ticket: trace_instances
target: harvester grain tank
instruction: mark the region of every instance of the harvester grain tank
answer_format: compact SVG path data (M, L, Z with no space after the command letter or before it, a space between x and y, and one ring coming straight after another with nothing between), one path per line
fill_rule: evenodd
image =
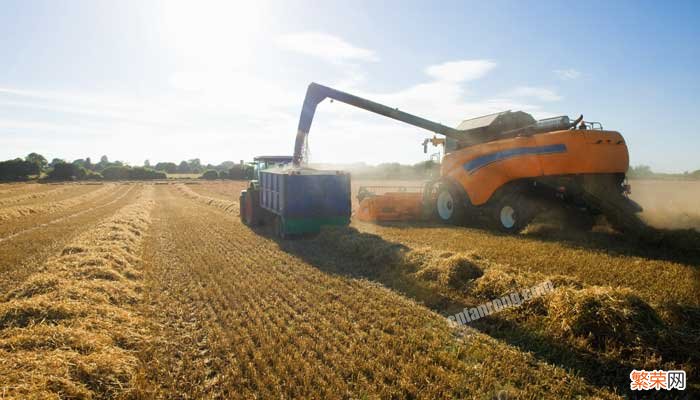
M305 164L308 136L317 105L325 99L329 98L427 130L445 137L426 139L425 144L444 145L445 154L442 160L440 178L425 183L419 200L424 215L433 215L443 222L457 224L478 217L486 217L500 230L511 233L520 231L547 205L555 201L579 212L579 218L588 219L602 213L618 230L640 230L646 228L636 214L642 209L628 197L629 189L625 177L629 164L628 150L624 139L619 132L602 129L601 124L584 121L582 116L573 121L566 116L538 120L523 111L507 111L465 120L453 128L347 93L312 82L308 88L301 113L294 149L293 163L298 166ZM390 204L393 199L372 196L363 201ZM379 215L369 215L369 219L382 220Z

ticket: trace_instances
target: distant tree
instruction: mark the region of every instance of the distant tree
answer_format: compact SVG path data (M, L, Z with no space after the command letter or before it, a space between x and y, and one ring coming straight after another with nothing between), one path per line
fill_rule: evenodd
M94 169L94 165L92 164L91 159L90 157L86 157L84 167L89 170L93 170Z
M189 165L187 161L182 161L179 165L177 171L179 173L190 173L191 171L190 165Z
M40 174L41 170L39 164L17 158L17 159L0 162L0 180L9 181L27 180L31 176Z
M129 179L136 180L166 179L168 177L165 173L148 168L140 167L134 167L129 169Z
M126 180L130 179L130 168L122 166L113 166L106 167L101 173L105 180Z
M652 171L650 166L644 165L639 165L634 167L630 167L628 171L628 177L633 178L648 178L653 176L654 174Z
M201 172L203 168L202 167L201 162L199 158L194 158L196 159L192 159L188 160L188 161L190 172L194 173Z
M110 163L107 156L105 155L101 156L99 163L95 166L96 171L97 170L102 170L110 166Z
M160 162L156 164L155 169L159 171L164 171L171 174L176 173L178 169L178 165L174 163L170 162Z
M144 167L149 168L151 167L150 161L147 159L146 159L143 164Z
M37 153L33 152L32 152L25 157L25 161L37 164L38 165L40 170L42 171L46 169L48 165L47 159L43 156Z
M86 170L87 173L85 177L86 180L101 180L104 178L103 177L100 173L89 170Z
M62 181L67 180L79 180L84 178L87 174L85 170L82 166L75 163L67 163L63 162L61 163L56 163L53 167L53 169L49 171L47 175L50 180L58 180Z
M85 168L85 160L83 159L77 159L72 161L72 164L81 167Z
M414 164L413 168L417 177L429 177L438 176L439 174L440 165L432 160L428 160Z
M377 165L377 167L381 176L387 179L396 179L401 177L401 165L398 163L385 163Z
M49 167L53 168L56 164L65 163L65 160L57 158L54 158L51 162L50 164L49 162Z
M231 169L234 165L236 165L237 164L232 161L225 161L215 167L218 171L227 171Z
M236 164L229 170L227 179L239 180L252 179L254 172L254 170L252 166L244 164Z
M210 180L214 180L219 178L219 173L215 170L211 169L206 171L199 177L202 179Z

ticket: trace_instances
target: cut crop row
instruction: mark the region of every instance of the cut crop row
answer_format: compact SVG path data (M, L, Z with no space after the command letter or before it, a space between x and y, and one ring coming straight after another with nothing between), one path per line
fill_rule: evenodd
M52 185L49 190L45 190L43 191L22 193L0 199L0 207L6 207L10 205L16 204L58 195L65 192L86 187L82 185L72 185L67 184L63 185Z
M472 330L465 333L452 328L444 318L399 294L373 283L323 272L327 265L345 261L329 258L311 263L298 256L295 250L253 232L232 216L202 202L198 204L163 187L163 199L156 210L159 234L147 247L145 258L148 266L148 290L152 309L161 311L159 329L164 334L163 343L142 356L142 362L157 360L147 374L165 399L186 391L194 397L257 398L363 398L459 398L498 394L505 390L524 397L533 396L546 387L553 397L570 397L578 394L614 397L589 386L561 369L539 362L533 357Z
M91 230L82 234L65 247L60 254L47 261L41 271L33 275L17 288L2 296L0 307L0 374L3 378L0 389L5 396L20 398L124 398L134 393L138 362L133 351L147 339L142 328L144 323L137 311L141 294L142 278L140 252L144 235L150 224L150 211L153 204L152 187L146 187L135 202L126 206Z
M193 199L205 204L219 208L227 212L232 213L235 215L239 214L239 201L227 200L206 196L196 192L189 187L185 185L176 185L176 188L185 196L191 199Z
M8 207L0 209L0 222L4 222L32 214L46 213L50 213L65 209L91 200L113 189L114 185L103 185L96 189L84 194L74 197L58 201L48 199L42 203L30 205L20 205Z

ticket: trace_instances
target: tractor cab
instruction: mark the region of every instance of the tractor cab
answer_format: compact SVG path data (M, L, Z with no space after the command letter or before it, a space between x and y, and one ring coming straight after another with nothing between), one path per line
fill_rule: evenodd
M254 172L253 178L248 184L247 188L241 191L240 200L240 216L242 221L248 225L256 225L262 222L262 217L263 213L260 210L260 192L261 172L267 170L283 168L291 163L294 158L291 156L259 156L254 158L253 162Z
M253 182L259 182L260 178L260 172L265 170L270 169L282 168L288 165L292 162L293 158L292 156L259 156L254 158L254 173Z

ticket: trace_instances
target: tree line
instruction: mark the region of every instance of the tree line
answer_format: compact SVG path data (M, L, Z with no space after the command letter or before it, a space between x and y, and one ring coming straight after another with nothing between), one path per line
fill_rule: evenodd
M101 156L99 162L93 162L90 157L71 161L55 158L50 162L42 155L37 153L31 153L24 158L18 158L0 162L0 181L24 181L34 179L57 181L76 180L142 180L167 179L168 174L186 173L191 174L200 174L202 179L248 179L252 178L253 167L247 164L238 164L231 161L226 161L217 165L208 164L204 165L197 159L183 161L178 164L171 162L159 162L153 167L149 161L145 159L143 166L132 166L120 161L110 161L106 155Z
M650 166L644 165L639 165L635 166L631 166L628 171L627 177L631 179L657 179L680 180L700 180L700 170L691 171L686 171L682 173L659 173L652 170Z
M225 161L217 165L209 164L204 165L198 158L184 160L179 163L169 162L159 162L152 166L149 160L145 160L142 166L131 166L121 161L111 161L105 154L95 163L88 157L71 161L55 158L50 162L39 153L30 153L24 159L18 158L0 162L0 181L23 181L33 179L38 179L58 181L75 180L141 180L166 179L169 174L196 174L203 179L253 179L254 167L249 163L235 163L231 161ZM439 177L440 164L433 161L425 161L412 165L407 165L396 163L385 163L374 166L361 163L348 165L316 165L320 169L341 169L350 171L354 177L368 179L427 179ZM700 180L700 170L678 174L654 173L648 165L630 166L627 176L632 179L671 179Z

